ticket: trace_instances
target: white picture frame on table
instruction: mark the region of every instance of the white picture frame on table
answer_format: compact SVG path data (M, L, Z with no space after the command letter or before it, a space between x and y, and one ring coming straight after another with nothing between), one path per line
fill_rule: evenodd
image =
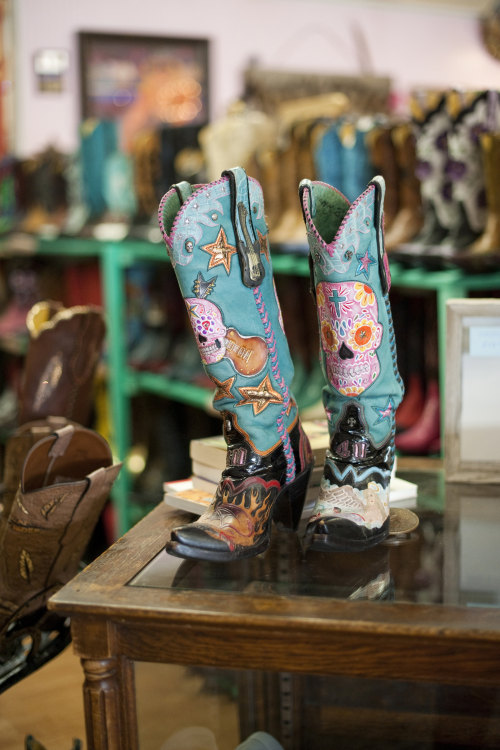
M444 463L446 480L453 482L500 483L500 299L450 299L447 304L447 335L445 389L445 444Z

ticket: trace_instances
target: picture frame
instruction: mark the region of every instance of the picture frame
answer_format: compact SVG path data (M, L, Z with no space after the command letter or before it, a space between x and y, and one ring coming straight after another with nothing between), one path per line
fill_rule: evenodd
M80 72L81 120L89 118L120 120L126 117L137 122L137 129L163 124L174 127L185 126L202 126L209 121L209 43L207 39L104 33L81 31L78 35Z
M500 299L472 299L452 299L447 301L447 340L446 353L444 430L445 434L444 469L446 481L500 484Z
M498 607L500 603L500 547L497 542L500 532L500 519L497 506L500 498L500 486L491 484L479 484L447 482L445 488L445 504L443 520L443 603L452 606Z

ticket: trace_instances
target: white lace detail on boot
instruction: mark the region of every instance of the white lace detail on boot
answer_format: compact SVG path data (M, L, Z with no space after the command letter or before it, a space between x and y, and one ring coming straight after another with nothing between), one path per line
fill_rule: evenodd
M363 491L348 485L338 486L329 484L326 480L322 480L319 495L309 522L313 522L322 518L332 518L337 517L371 529L380 527L387 519L389 512L389 488L384 488L376 482L371 481Z

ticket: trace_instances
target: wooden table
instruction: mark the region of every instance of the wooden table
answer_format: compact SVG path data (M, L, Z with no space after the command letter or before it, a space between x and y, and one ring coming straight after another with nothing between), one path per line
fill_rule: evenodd
M299 675L349 676L355 678L466 686L495 692L500 686L500 614L496 572L486 603L461 590L464 564L462 553L471 558L469 546L476 543L478 568L490 534L500 527L499 487L445 486L441 475L416 474L412 477L419 485L420 528L408 537L395 539L365 557L317 554L304 557L296 534L276 533L268 554L232 565L198 563L176 560L163 550L170 528L188 517L161 504L53 597L49 608L70 616L74 649L81 660L85 676L84 696L88 750L137 750L138 738L134 680L134 661L206 666ZM420 578L435 557L436 581L428 570L428 596ZM445 513L436 488L447 492ZM478 530L476 542L469 540ZM479 599L485 595L480 586Z

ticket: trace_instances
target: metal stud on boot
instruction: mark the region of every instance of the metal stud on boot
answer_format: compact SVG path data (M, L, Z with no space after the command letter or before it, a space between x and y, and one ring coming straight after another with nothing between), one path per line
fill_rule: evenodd
M176 185L163 197L159 209L159 221L169 254L176 273L205 370L215 385L214 406L222 415L224 434L227 445L227 463L210 508L194 523L175 529L166 549L176 556L215 561L227 561L254 556L269 546L272 520L294 529L299 522L312 463L310 446L299 422L297 405L290 391L293 368L273 279L261 187L255 180L249 179L241 167L223 174L220 180L204 186Z
M394 455L395 411L402 398L403 385L397 369L395 341L389 299L390 275L383 239L383 204L385 185L382 177L375 177L364 192L352 204L334 188L324 183L302 180L300 194L309 243L313 293L316 301L320 334L320 356L326 383L322 394L329 425L330 447L326 457L319 495L306 530L306 544L318 549L361 550L374 546L386 538L389 532L389 488Z

